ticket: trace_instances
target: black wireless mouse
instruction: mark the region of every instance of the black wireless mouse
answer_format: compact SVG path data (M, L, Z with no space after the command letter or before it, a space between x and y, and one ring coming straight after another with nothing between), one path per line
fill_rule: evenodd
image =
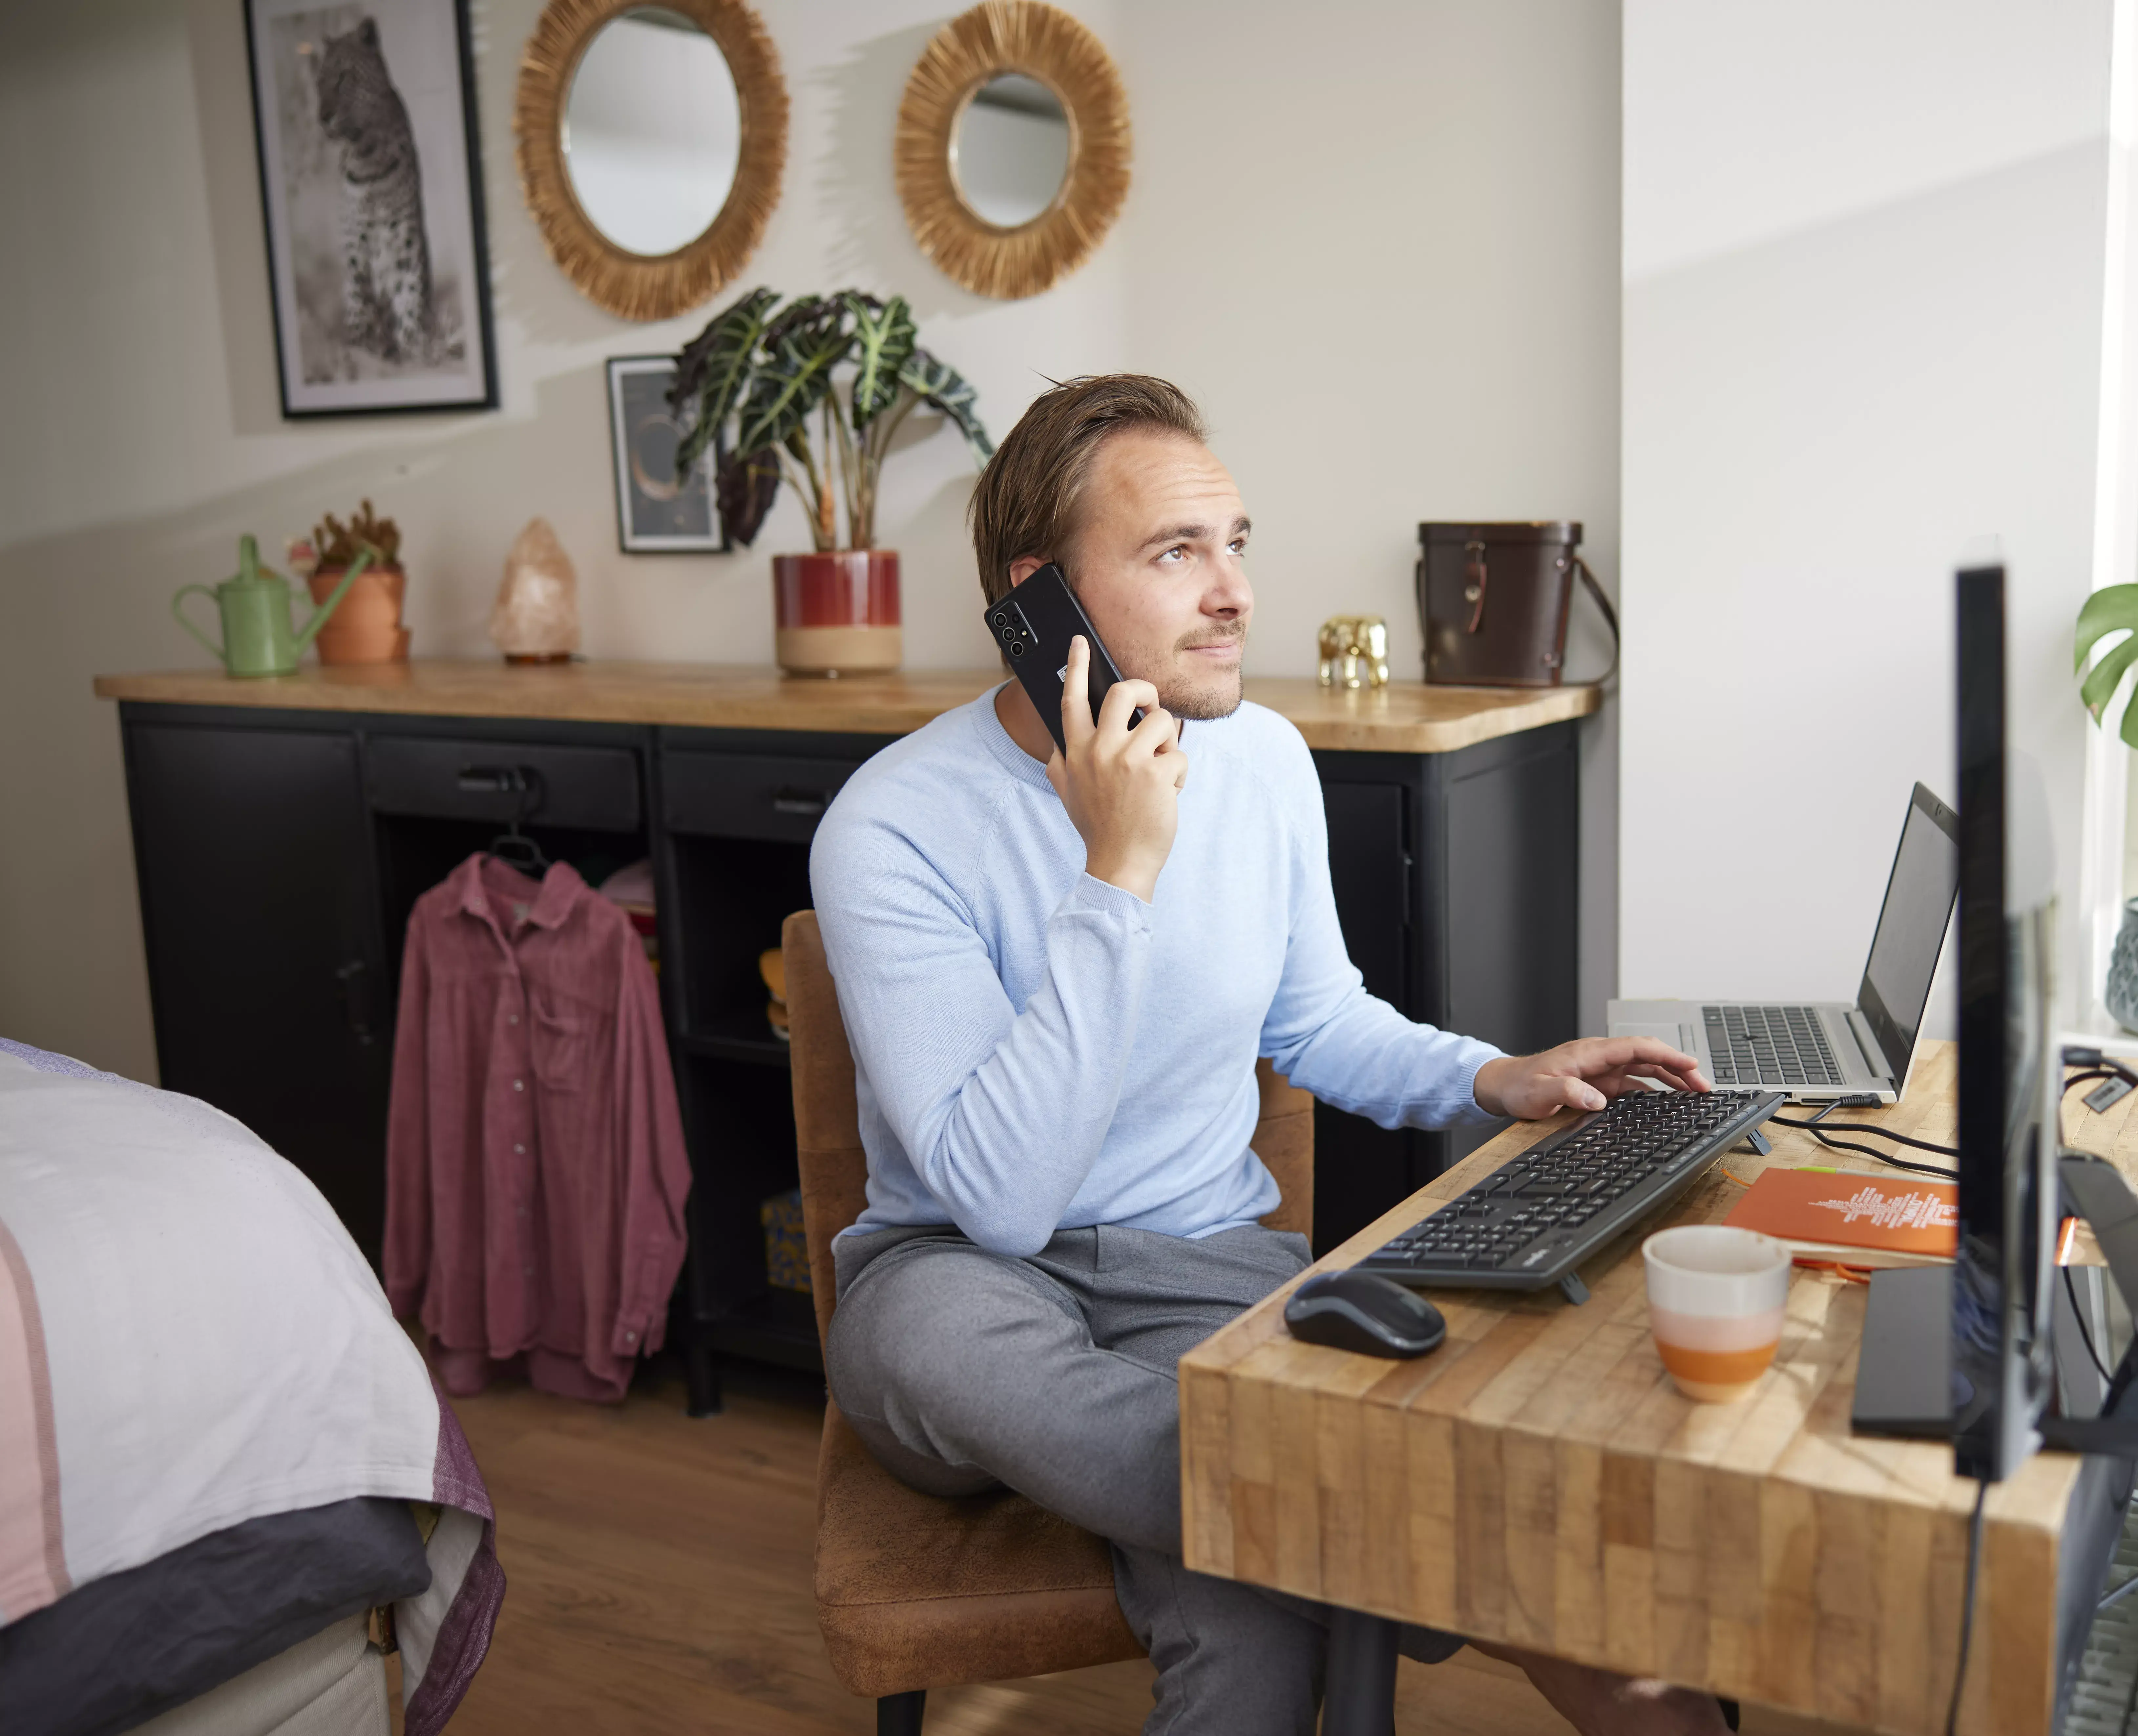
M1445 1336L1445 1319L1433 1304L1389 1278L1359 1269L1319 1274L1301 1285L1287 1301L1284 1315L1291 1334L1301 1340L1383 1358L1407 1358L1424 1355L1439 1347Z

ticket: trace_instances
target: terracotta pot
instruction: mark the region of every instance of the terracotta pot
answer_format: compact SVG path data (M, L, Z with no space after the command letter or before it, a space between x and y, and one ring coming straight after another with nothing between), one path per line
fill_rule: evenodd
M903 660L898 554L893 550L866 549L774 557L776 661L788 673L830 678L896 669Z
M407 579L403 568L370 567L361 573L336 611L318 634L315 643L322 664L374 664L407 661L411 631L401 625L401 611ZM347 568L339 565L319 568L307 582L315 606L331 595Z

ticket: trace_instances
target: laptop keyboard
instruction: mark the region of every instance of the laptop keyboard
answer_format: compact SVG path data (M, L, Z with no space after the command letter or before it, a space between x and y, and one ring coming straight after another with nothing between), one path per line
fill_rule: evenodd
M1723 1005L1702 1007L1715 1084L1803 1086L1839 1086L1843 1080L1814 1008L1804 1006Z
M1717 1156L1782 1106L1784 1094L1718 1090L1704 1094L1638 1090L1545 1139L1364 1258L1359 1266L1414 1285L1447 1285L1526 1289L1564 1281L1575 1266L1705 1171Z

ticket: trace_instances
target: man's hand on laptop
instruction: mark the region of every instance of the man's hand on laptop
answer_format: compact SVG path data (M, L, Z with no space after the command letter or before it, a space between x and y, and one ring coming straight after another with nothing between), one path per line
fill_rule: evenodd
M1498 1057L1480 1067L1473 1083L1474 1100L1489 1114L1525 1119L1541 1119L1567 1106L1585 1112L1602 1109L1609 1098L1647 1086L1643 1081L1655 1080L1673 1088L1702 1092L1712 1090L1694 1057L1649 1037L1582 1038L1531 1056Z
M1158 691L1150 681L1123 679L1108 689L1095 724L1086 700L1090 651L1081 635L1072 637L1066 668L1062 719L1067 753L1057 751L1049 758L1046 772L1087 849L1086 872L1150 901L1176 835L1179 793L1187 777L1188 758L1178 745L1178 723L1159 703ZM1128 719L1138 706L1146 714L1132 730Z

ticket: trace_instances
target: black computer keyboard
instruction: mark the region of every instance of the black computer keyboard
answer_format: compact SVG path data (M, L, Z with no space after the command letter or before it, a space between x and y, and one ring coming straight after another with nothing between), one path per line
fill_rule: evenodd
M1624 1095L1546 1138L1359 1263L1408 1285L1532 1290L1561 1282L1575 1301L1586 1298L1574 1270L1584 1259L1689 1183L1731 1144L1755 1129L1786 1100L1783 1092L1716 1091L1707 1094L1643 1090Z
M1804 1006L1721 1005L1703 1007L1703 1018L1716 1085L1779 1085L1820 1087L1840 1085L1843 1079L1814 1007Z

